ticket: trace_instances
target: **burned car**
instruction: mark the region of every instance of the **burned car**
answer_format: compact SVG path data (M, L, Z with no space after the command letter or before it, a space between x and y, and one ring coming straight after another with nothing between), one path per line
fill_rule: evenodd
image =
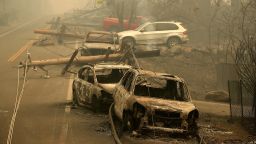
M96 111L100 111L101 110L101 106L107 106L111 104L113 102L112 93L115 86L120 80L123 76L126 71L131 68L131 66L122 64L97 64L95 65L86 65L81 68L80 69L77 74L76 78L74 79L72 87L73 91L73 102L75 105L82 106L87 106L92 108Z
M151 131L151 130L163 132L173 133L177 133L196 134L197 130L197 120L199 117L199 113L197 109L193 103L192 103L190 95L186 85L183 79L173 75L142 70L140 69L130 69L124 76L116 86L113 94L114 102L114 111L118 119L122 121L124 128L132 131L141 132L144 130Z
M119 38L117 34L116 33L101 31L92 31L88 33L86 37L81 50L81 54L82 56L95 55L100 55L111 54L116 52L120 50L119 42Z

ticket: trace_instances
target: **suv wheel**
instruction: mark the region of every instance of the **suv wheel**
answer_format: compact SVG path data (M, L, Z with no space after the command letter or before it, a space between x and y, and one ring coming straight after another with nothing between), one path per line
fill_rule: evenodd
M124 38L122 43L124 44L122 44L124 47L129 46L132 48L136 47L135 46L135 40L133 38L127 37L128 38Z
M167 41L167 46L168 48L172 48L174 46L178 44L180 44L180 39L176 37L170 37Z

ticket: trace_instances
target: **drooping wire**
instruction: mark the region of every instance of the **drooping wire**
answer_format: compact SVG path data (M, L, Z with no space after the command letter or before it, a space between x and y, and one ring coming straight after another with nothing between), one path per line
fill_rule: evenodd
M20 78L20 74L19 70L20 66L18 68L17 88L16 95L15 104L12 116L11 121L9 128L8 135L7 139L6 144L10 144L12 143L13 129L14 131L15 122L18 110L22 99L25 88L26 81L27 77L28 64L29 58L29 54L27 51L27 57L25 61L24 75L22 87L20 91L20 94L19 92Z

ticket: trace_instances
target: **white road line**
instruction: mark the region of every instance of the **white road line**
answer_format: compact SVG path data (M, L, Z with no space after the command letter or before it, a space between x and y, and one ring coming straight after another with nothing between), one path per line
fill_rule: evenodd
M73 77L73 73L70 77L68 84L68 87L66 100L67 102L71 102L72 100L72 89Z
M71 74L68 85L67 97L66 98L67 102L71 102L72 100L72 86L74 75L75 74ZM80 41L76 40L75 49L78 49L78 46L79 42Z
M65 107L65 111L64 116L65 123L61 128L60 139L59 143L61 144L65 144L67 139L69 127L68 118L68 114L69 114L71 110L71 106L70 105L66 105ZM71 75L68 82L68 88L67 92L66 101L67 103L72 102L72 85L74 76L72 73ZM76 50L78 47L78 41L76 41Z
M1 110L0 108L0 113L8 113L8 111L6 110Z
M0 38L8 35L26 26L40 19L42 17L37 17L39 18L36 18L30 21L20 25L11 30L8 31L1 34L0 33Z
M64 123L62 127L61 126L61 131L59 141L60 144L65 144L67 139L68 131L69 127L68 118L68 114L70 113L71 109L70 105L66 105L65 108L64 118L62 119L64 119ZM72 101L72 89L73 75L71 75L68 83L68 87L66 99L67 103Z
M68 122L67 122L62 126L61 131L59 144L65 144L66 142L68 132L69 126Z

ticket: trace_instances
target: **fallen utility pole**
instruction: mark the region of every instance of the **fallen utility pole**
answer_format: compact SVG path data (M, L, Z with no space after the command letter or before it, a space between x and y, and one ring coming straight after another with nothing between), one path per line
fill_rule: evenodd
M85 24L83 23L84 24L78 23L64 23L64 22L60 24L68 26L74 26L87 27L102 27L102 25L90 23ZM47 24L54 24L54 22L47 22Z
M33 31L35 32L34 33L38 34L51 35L58 36L69 37L83 39L85 38L85 35L76 34L70 33L64 33L53 31L46 29L37 29Z
M104 55L90 56L83 56L77 57L73 60L73 64L83 64L94 63L110 61L117 61L121 59L124 55L123 53L119 53L115 54ZM66 64L70 61L70 57L67 57L63 58L52 59L42 60L36 60L32 61L27 65L30 66L38 66L40 67L50 65L57 65ZM160 54L160 50L152 50L150 51L141 51L135 52L135 56L138 58L151 57L159 56ZM23 63L22 65L24 66Z

